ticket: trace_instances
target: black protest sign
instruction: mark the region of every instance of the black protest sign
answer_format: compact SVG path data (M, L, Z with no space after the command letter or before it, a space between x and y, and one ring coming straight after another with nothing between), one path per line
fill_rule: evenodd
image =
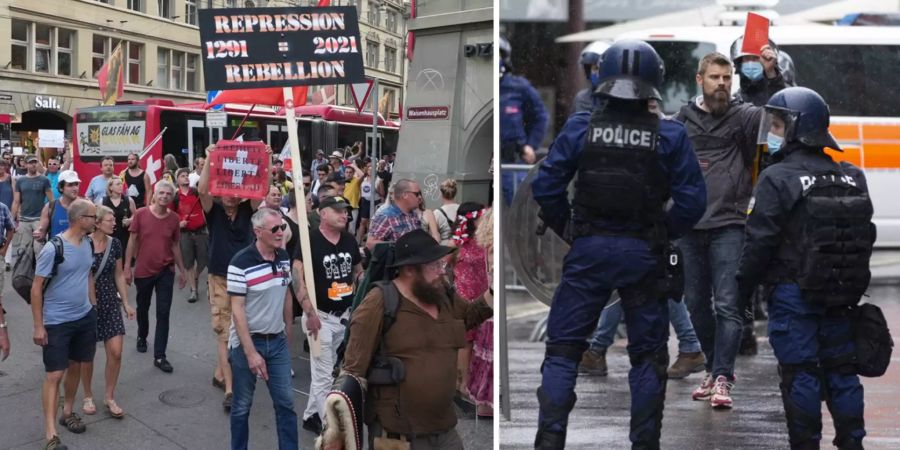
M230 8L222 9L203 9L198 12L205 85L206 90L223 90L306 85L327 85L357 83L365 81L357 12L356 7L342 7Z

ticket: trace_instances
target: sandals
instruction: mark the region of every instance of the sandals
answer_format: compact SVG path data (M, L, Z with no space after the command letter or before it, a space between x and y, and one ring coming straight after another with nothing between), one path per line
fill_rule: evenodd
M97 412L96 407L91 397L85 397L83 400L83 406L82 410L85 415L93 415Z
M83 433L87 428L78 415L74 412L68 416L61 415L59 419L59 424L64 427L69 431L73 433L78 434Z
M120 419L124 417L125 415L124 411L117 404L114 400L109 400L104 402L107 410L113 418Z

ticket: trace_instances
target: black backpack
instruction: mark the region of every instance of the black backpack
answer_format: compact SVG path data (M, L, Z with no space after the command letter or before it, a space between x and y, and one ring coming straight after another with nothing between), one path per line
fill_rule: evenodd
M880 377L886 372L892 356L893 341L884 316L881 309L873 304L865 303L854 308L853 319L854 340L856 349L856 359L857 373L862 376L869 377Z
M14 290L29 304L31 303L31 290L35 274L36 266L36 257L33 243L27 243L19 250L17 260L12 271L12 278L11 283ZM49 241L55 248L55 257L50 275L44 280L43 291L45 293L51 280L56 274L58 266L64 261L64 252L62 240L59 236L52 236Z
M367 379L372 375L372 370L377 366L381 366L379 372L385 376L389 370L391 378L399 376L401 381L405 375L401 362L399 369L392 369L378 361L384 362L383 353L383 339L395 321L400 302L399 293L391 281L396 275L396 270L388 267L394 263L395 247L393 242L378 243L371 253L364 277L357 285L351 307L351 314L357 308L372 289L376 287L382 289L384 296L384 310L382 330L382 343L374 356ZM345 333L343 342L339 345L332 375L336 378L340 371L350 334L349 323L345 323ZM400 372L394 374L395 370Z

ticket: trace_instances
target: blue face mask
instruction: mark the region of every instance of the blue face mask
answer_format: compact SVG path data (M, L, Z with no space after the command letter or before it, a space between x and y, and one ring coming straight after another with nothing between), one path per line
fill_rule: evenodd
M749 79L749 80L754 81L760 80L763 76L763 67L761 63L756 61L750 61L744 62L741 66L741 73Z
M774 155L779 151L783 143L784 138L776 135L770 132L768 134L767 142L769 153Z
M599 82L599 73L591 73L590 78L591 85L594 89L598 86Z

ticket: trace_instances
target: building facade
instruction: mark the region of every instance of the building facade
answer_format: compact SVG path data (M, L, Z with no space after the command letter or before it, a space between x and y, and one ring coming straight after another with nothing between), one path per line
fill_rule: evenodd
M125 53L125 79L123 100L158 98L173 100L177 103L205 101L197 13L200 8L286 6L316 6L317 0L57 0L50 1L12 0L0 3L0 51L0 116L11 122L11 135L14 145L33 148L38 129L63 129L70 137L73 116L78 108L99 105L97 73L116 46L122 43ZM356 6L359 10L362 47L367 75L380 78L382 97L391 99L382 104L382 111L398 118L406 69L404 54L406 8L400 0L332 0L332 6ZM348 89L343 85L311 90L313 101L342 105L353 105Z
M489 173L493 151L493 95L498 73L493 61L493 0L446 0L438 2L418 2L417 17L409 21L409 29L415 33L414 53L409 69L403 121L398 144L398 155L394 179L409 178L419 181L425 199L429 207L440 206L439 184L446 178L455 178L459 184L458 201L488 202L493 176Z

